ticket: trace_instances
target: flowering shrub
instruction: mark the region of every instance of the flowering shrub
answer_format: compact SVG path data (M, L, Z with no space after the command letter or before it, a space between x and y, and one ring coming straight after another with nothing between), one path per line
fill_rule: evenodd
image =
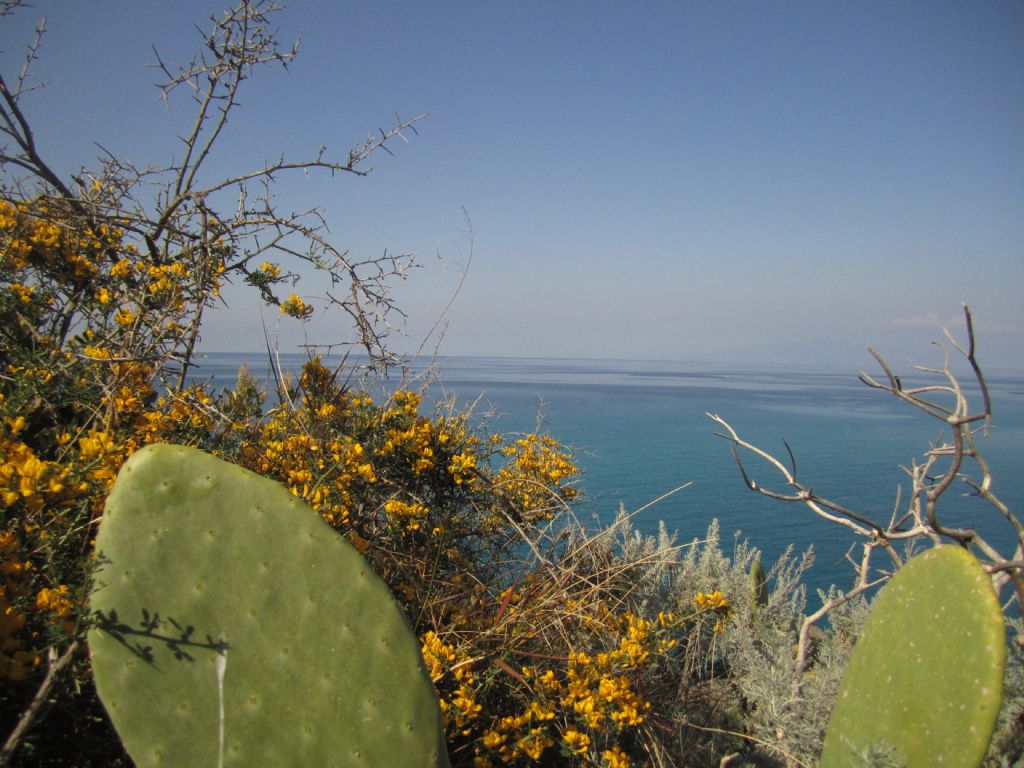
M392 587L423 642L423 653L438 689L456 765L641 765L649 748L653 720L675 717L662 689L685 683L680 674L727 625L732 608L723 591L700 589L652 614L630 598L629 571L592 562L593 541L559 544L546 533L577 495L575 466L569 453L548 435L490 436L450 407L427 416L422 394L402 388L379 400L339 383L339 373L314 356L292 380L281 381L281 396L272 407L243 370L234 389L212 393L200 386L172 386L167 351L182 339L186 296L195 296L195 273L182 268L141 269L120 233L108 232L105 258L88 271L79 240L44 221L34 202L5 202L0 239L0 293L7 326L22 333L4 338L0 384L0 497L3 503L0 667L10 702L26 707L55 654L73 652L89 619L87 589L96 521L118 470L131 453L149 442L170 441L201 446L285 485L353 543ZM76 745L102 740L106 749L90 748L112 765L123 759L92 695L88 667L80 660L74 685L86 694L75 705L93 716L94 732ZM25 750L57 763L77 754L69 739L56 738L44 718ZM78 290L73 333L50 333L74 290ZM79 266L67 272L46 271L61 260Z
M144 444L167 441L198 445L282 483L359 548L393 587L418 623L440 622L462 596L482 552L496 559L517 545L508 522L542 514L540 499L571 499L576 469L567 453L547 436L526 436L507 456L502 438L474 434L467 414L423 415L421 394L400 389L379 403L365 393L345 388L319 358L310 359L294 382L282 382L285 396L271 409L243 371L234 390L211 394L201 386L173 387L167 376L171 350L182 340L186 297L217 290L216 272L205 288L196 285L197 275L179 264L143 269L120 231L106 231L104 240L78 238L64 225L47 220L50 208L44 200L17 202L0 200L0 309L4 329L0 381L0 501L3 511L0 533L0 674L12 711L27 704L46 667L48 653L73 650L88 620L87 586L93 557L92 537L108 491L125 459ZM74 296L75 312L63 335L53 331L70 317L66 306ZM76 685L89 689L88 668L82 665ZM523 505L527 485L532 503Z

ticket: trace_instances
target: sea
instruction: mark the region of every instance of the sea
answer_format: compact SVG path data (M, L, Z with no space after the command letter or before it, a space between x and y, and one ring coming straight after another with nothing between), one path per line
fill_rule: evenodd
M707 414L720 414L742 437L795 468L797 480L821 496L872 519L887 522L898 504L904 510L908 500L905 467L924 460L926 452L948 435L941 422L882 391L864 385L857 370L803 369L783 366L655 361L452 357L413 367L404 377L394 373L383 386L424 386L428 399L473 408L474 417L491 431L511 435L542 430L572 449L581 471L575 514L584 524L598 526L612 522L620 509L632 513L635 529L654 534L662 522L680 543L703 538L712 519L719 521L723 549L728 553L739 538L760 549L767 567L791 545L797 553L814 547L815 563L805 578L813 604L816 590L850 586L854 574L846 556L859 539L846 528L820 518L803 504L770 499L748 488L720 427ZM991 467L992 489L1019 516L1024 515L1024 372L986 373L993 415L986 433L976 435L977 447ZM215 387L232 385L242 364L273 393L274 366L296 372L307 357L301 354L279 354L273 366L266 354L210 353L200 360L194 377ZM969 494L967 486L954 485L939 504L940 521L975 527L1002 551L1012 552L1013 530L994 508ZM762 488L784 494L791 492L777 470L747 452L742 458L746 474ZM939 377L912 370L901 372L902 387L945 383ZM973 410L981 409L981 395L966 369L958 374ZM346 363L355 374L357 360Z

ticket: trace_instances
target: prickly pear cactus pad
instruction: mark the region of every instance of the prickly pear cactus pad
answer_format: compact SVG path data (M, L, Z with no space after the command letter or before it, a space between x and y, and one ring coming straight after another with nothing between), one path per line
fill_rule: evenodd
M971 553L958 546L942 546L912 558L879 593L850 660L830 720L821 761L822 768L866 765L867 755L886 749L907 767L944 765L962 767L980 765L989 744L1001 702L1006 649L1004 618L988 576Z
M88 636L97 689L136 766L245 766L447 766L438 703L413 634L389 592L354 549L281 485L192 448L153 444L127 460L110 495L96 540L97 562L92 607L98 623Z

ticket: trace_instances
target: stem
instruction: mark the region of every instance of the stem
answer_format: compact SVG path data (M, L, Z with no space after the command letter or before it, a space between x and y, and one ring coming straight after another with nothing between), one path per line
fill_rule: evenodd
M45 677L29 706L24 710L18 722L0 751L0 768L7 766L33 722L45 705L58 675L71 661L79 646L79 641L75 639L59 658L55 658L57 653L52 646L49 650L50 663Z

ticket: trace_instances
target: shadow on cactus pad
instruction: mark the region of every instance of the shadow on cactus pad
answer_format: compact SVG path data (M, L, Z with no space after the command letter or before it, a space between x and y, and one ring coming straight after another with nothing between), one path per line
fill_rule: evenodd
M385 585L371 571L359 554L304 504L278 484L195 449L156 444L140 450L126 462L109 497L96 542L99 561L91 604L97 621L88 637L97 689L129 753L138 766L382 766L387 765L448 766L438 703L412 632Z

